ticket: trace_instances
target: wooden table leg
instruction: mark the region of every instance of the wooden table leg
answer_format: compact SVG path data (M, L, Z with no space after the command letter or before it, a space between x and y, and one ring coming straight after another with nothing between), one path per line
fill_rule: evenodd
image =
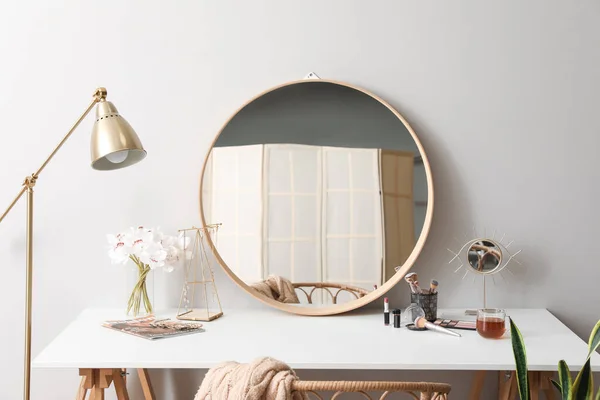
M113 369L113 378L115 389L117 396L117 400L130 400L127 389L125 380L122 374L122 370L118 369Z
M94 369L79 369L79 375L82 377L79 389L77 400L85 400L85 397L89 389L91 391L90 400L94 400L94 394L92 390L94 385Z
M94 400L105 400L105 389L109 388L113 380L113 369L93 369L93 387L92 392L94 396Z
M516 398L518 390L518 384L515 378L511 386L509 395L508 399L513 400Z
M147 369L138 369L137 371L138 373L142 388L144 395L145 400L156 400L156 399L151 383L149 375Z
M500 371L498 375L498 400L514 400L514 393L512 398L511 396L510 398L512 386L516 386L515 373L507 371Z
M541 391L543 391L547 400L556 400L556 390L553 385L551 380L554 376L553 372L543 371L545 372L540 372L540 385Z
M473 380L470 393L469 396L469 400L478 400L480 399L485 379L486 371L476 371Z
M556 398L555 389L551 388L543 390L546 397L546 400L556 400Z
M95 386L94 388L93 395L94 395L93 399L96 400L105 400L105 394L104 389L99 387L100 386Z
M540 372L536 371L529 371L528 374L529 380L530 396L531 400L539 400L540 384Z
M547 400L556 400L554 388L550 381L554 374L551 372L529 371L528 375L529 379L530 392L531 400L539 400L541 391L543 392ZM518 385L515 372L514 371L510 373L510 377L508 377L506 372L500 372L499 376L498 389L498 400L514 400L517 395Z
M124 377L121 369L80 369L79 374L82 378L79 388L76 400L84 400L89 389L90 395L89 400L105 400L105 391L114 381L115 391L116 391L118 400L129 400L129 397Z
M86 376L82 376L80 384L78 390L76 398L76 400L85 400L87 395L87 389L85 386L86 380Z

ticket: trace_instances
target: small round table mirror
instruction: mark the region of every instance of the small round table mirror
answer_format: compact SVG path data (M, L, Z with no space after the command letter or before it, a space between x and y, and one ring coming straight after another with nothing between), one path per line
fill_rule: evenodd
M500 246L494 241L488 239L484 239L471 244L468 250L468 260L469 266L477 272L485 274L495 273L493 272L502 265L502 251Z
M463 280L471 273L474 282L479 276L483 285L483 307L487 309L486 288L486 277L492 280L495 285L496 282L494 277L498 274L503 277L503 271L505 270L512 274L511 270L508 267L512 260L519 264L521 263L515 258L522 250L512 252L508 249L514 241L503 244L504 236L497 240L495 240L495 231L491 238L476 238L468 241L457 251L449 250L453 255L450 264L456 261L461 264L455 270L456 273L463 273ZM467 311L473 314L473 309Z
M288 83L267 91L247 103L229 119L216 138L205 163L201 183L201 213L204 224L221 223L218 242L214 244L217 257L226 272L245 290L266 303L290 312L312 315L334 314L359 307L379 297L403 277L413 264L424 243L431 222L433 195L430 168L417 136L402 116L387 103L366 91L338 82L312 79Z

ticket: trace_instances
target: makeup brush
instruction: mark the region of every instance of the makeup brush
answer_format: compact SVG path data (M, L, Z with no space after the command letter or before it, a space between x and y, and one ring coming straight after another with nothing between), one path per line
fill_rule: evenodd
M413 282L416 289L416 293L421 294L423 293L423 290L420 288L418 280L416 280Z
M425 328L429 330L435 331L453 336L458 337L462 337L460 334L450 330L434 324L428 321L423 317L417 317L414 322L414 325L418 328Z
M414 288L413 294L414 293L422 293L422 290L419 285L418 281L418 277L417 273L413 272L406 275L405 278Z
M415 293L420 294L424 293L423 292L419 285L418 281L414 281L413 284L415 288Z
M434 279L432 279L430 283L430 294L432 294L437 293L438 281Z
M417 293L417 289L414 283L413 276L416 274L414 273L410 273L406 275L405 275L404 279L409 285L410 289L412 293Z

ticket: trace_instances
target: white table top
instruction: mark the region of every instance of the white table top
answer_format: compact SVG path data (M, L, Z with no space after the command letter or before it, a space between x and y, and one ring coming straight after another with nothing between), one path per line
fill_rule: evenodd
M108 329L100 326L102 321L123 318L120 310L87 309L36 357L33 363L33 368L210 368L221 362L232 360L247 362L262 356L270 356L284 361L296 369L365 369L390 370L514 370L514 361L509 337L498 340L483 339L474 331L461 330L462 339L430 331L418 332L402 328L398 329L383 326L383 313L372 310L330 317L303 317L272 310L226 310L223 318L205 324L206 332L191 335L152 341ZM559 359L565 359L572 370L579 370L587 353L587 344L545 309L520 309L508 311L521 330L526 343L530 370L556 370ZM465 320L462 310L439 310L439 317ZM600 355L596 354L592 358L592 368L600 370ZM158 313L159 317L175 315L174 311L168 313Z

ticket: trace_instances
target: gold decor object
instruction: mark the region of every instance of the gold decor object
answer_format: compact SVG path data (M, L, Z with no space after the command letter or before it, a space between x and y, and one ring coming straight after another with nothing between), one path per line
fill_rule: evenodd
M448 250L453 256L449 262L450 265L455 264L455 268L454 273L464 273L462 279L464 280L470 273L473 277L473 284L481 277L483 293L483 308L488 308L487 301L487 295L486 278L491 279L495 287L496 283L495 275L500 276L504 282L508 278L503 274L507 271L510 276L515 275L509 266L513 261L519 265L523 265L516 257L520 254L522 250L514 250L510 247L514 244L514 240L508 240L505 233L497 239L495 229L490 237L486 231L481 235L473 228L473 239L467 240L457 252L449 248ZM467 313L475 315L476 310L467 310ZM464 234L464 238L468 238L468 234ZM460 243L459 239L454 239Z
M96 116L91 144L92 168L99 170L113 170L123 168L134 164L142 160L147 155L136 133L125 119L121 117L116 108L112 103L106 100L107 92L106 88L100 87L94 92L92 101L36 172L25 178L21 189L15 198L0 218L0 223L23 195L27 192L26 255L26 293L25 318L24 388L22 397L26 400L30 399L31 346L32 324L32 284L33 262L33 209L34 187L41 173L79 125L95 106L97 107Z
M223 313L214 278L214 273L211 266L211 262L208 257L209 253L205 247L211 243L217 243L217 234L221 224L211 224L199 229L195 227L180 230L184 236L184 242L186 242L186 237L190 237L191 241L190 248L192 253L190 259L186 260L185 269L185 280L182 291L177 315L177 319L181 320L198 321L211 321L221 317Z

